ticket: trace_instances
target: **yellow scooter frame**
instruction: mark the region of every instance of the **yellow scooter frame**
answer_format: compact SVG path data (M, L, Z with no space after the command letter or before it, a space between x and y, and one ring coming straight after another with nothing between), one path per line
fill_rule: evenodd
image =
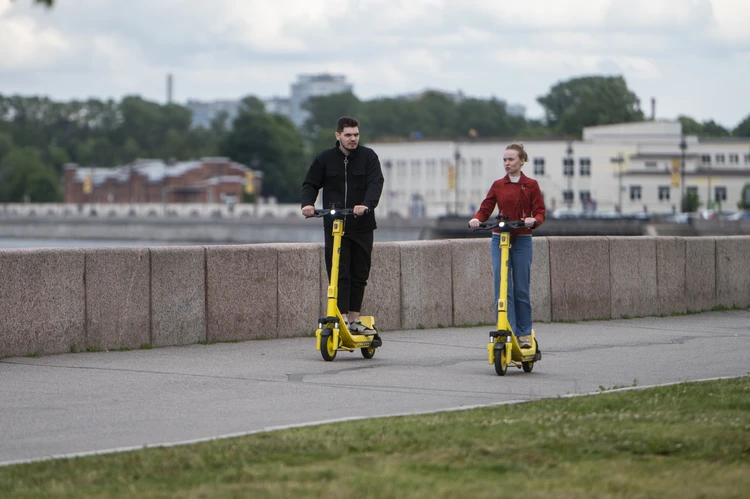
M482 223L479 228L486 229L491 229L498 227L502 230L500 237L501 260L500 265L500 291L497 306L497 329L489 332L488 355L488 363L495 366L496 373L500 376L504 376L509 365L513 365L527 373L532 372L535 362L541 360L542 356L536 340L534 330L531 331L531 348L521 348L508 320L508 305L507 301L509 270L510 230L524 226L523 222L502 220L499 216L500 222L492 224Z
M319 318L316 333L316 350L320 351L324 360L333 362L338 351L345 351L352 352L359 348L364 358L369 359L373 357L376 349L383 344L375 325L373 316L359 316L360 321L366 326L375 330L375 335L352 334L348 329L344 320L338 308L337 300L341 241L344 234L344 216L353 215L353 209L332 210L315 210L314 217L322 217L328 215L336 217L333 222L332 232L333 238L331 276L327 290L327 310L326 317Z

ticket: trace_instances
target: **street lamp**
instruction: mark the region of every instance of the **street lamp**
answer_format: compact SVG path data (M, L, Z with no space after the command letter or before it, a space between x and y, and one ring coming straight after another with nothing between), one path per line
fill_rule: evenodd
M572 177L574 173L574 161L572 156L573 152L572 143L568 142L566 151L567 157L566 159L568 183L566 202L568 209L571 209L573 201L572 184Z
M390 211L392 210L392 201L391 192L389 189L385 189L386 183L389 187L392 184L389 180L392 170L392 161L389 159L384 162L386 170L386 175L384 181L384 189L386 194L385 213L385 218L389 218Z
M618 165L617 173L618 177L618 199L617 212L621 214L622 212L622 165L624 162L624 157L622 153L618 153L616 157L610 159L610 162Z
M681 151L681 212L685 213L687 208L686 204L687 205L685 197L685 157L687 146L684 135L682 135L680 140L679 147Z
M455 164L455 214L458 215L459 209L459 164L461 159L461 155L457 144L454 152Z

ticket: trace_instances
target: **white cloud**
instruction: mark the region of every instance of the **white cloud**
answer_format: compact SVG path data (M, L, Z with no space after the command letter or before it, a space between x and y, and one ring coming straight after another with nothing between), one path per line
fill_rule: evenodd
M141 93L145 98L164 100L164 75L174 73L177 99L285 95L299 73L330 72L345 74L355 85L355 93L362 99L439 88L481 97L493 96L526 105L532 115L542 114L535 100L557 82L585 74L623 74L631 89L645 101L656 96L665 117L687 114L701 120L713 119L732 127L750 112L745 95L750 49L750 11L745 0L527 0L521 3L502 0L274 0L270 2L239 0L131 0L122 3L97 0L59 1L52 10L31 6L31 2L0 0L0 93L44 93L62 99L92 96L120 98L124 94Z

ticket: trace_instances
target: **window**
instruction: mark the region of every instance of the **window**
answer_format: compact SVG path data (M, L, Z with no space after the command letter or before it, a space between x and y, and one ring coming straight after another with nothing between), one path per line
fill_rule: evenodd
M563 158L563 174L566 176L573 176L574 174L574 160L571 158Z
M452 162L448 159L444 158L440 160L440 164L443 166L448 166L452 164Z
M471 161L471 172L472 176L476 177L480 177L482 172L482 160L479 158L473 158Z
M634 201L640 200L641 198L641 186L630 186L630 199Z
M421 177L421 168L419 160L412 160L412 165L411 169L412 173L412 177L417 178Z
M725 155L723 154L716 154L716 163L719 164L724 164L725 162Z
M591 192L588 190L583 190L579 192L580 201L583 203L587 203L591 201Z
M698 196L698 187L694 186L688 186L686 189L686 195L689 196Z
M670 199L670 194L671 190L670 186L659 186L658 189L658 199L661 201L669 201Z
M653 168L658 166L658 162L656 161L646 161L645 163L645 167L649 168Z
M590 176L591 174L591 162L590 158L581 158L579 159L580 171L580 175L583 176Z
M533 162L534 164L534 175L543 176L545 173L545 159L543 158L534 158Z
M564 190L563 193L563 198L565 202L572 202L574 198L574 194L572 190Z
M701 162L704 164L710 164L711 162L711 158L710 154L705 154L701 155Z
M437 163L436 159L432 158L433 159L427 159L425 162L426 165L429 166L433 166L437 164Z
M729 154L729 163L732 164L738 164L739 162L739 155L737 154Z
M744 163L746 164L750 164L750 153L746 153L744 156Z
M716 188L715 186L714 197L714 201L717 202L721 202L726 201L727 195L726 191L726 187L721 186L717 186Z

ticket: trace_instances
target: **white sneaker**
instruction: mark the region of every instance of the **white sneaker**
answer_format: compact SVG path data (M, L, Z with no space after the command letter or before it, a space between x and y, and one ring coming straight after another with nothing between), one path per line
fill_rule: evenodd
M520 348L525 349L530 348L532 347L531 342L531 337L529 336L519 336L517 338Z
M348 330L349 328L350 333L366 335L375 335L376 331L373 329L366 326L358 319L357 320L347 324Z

